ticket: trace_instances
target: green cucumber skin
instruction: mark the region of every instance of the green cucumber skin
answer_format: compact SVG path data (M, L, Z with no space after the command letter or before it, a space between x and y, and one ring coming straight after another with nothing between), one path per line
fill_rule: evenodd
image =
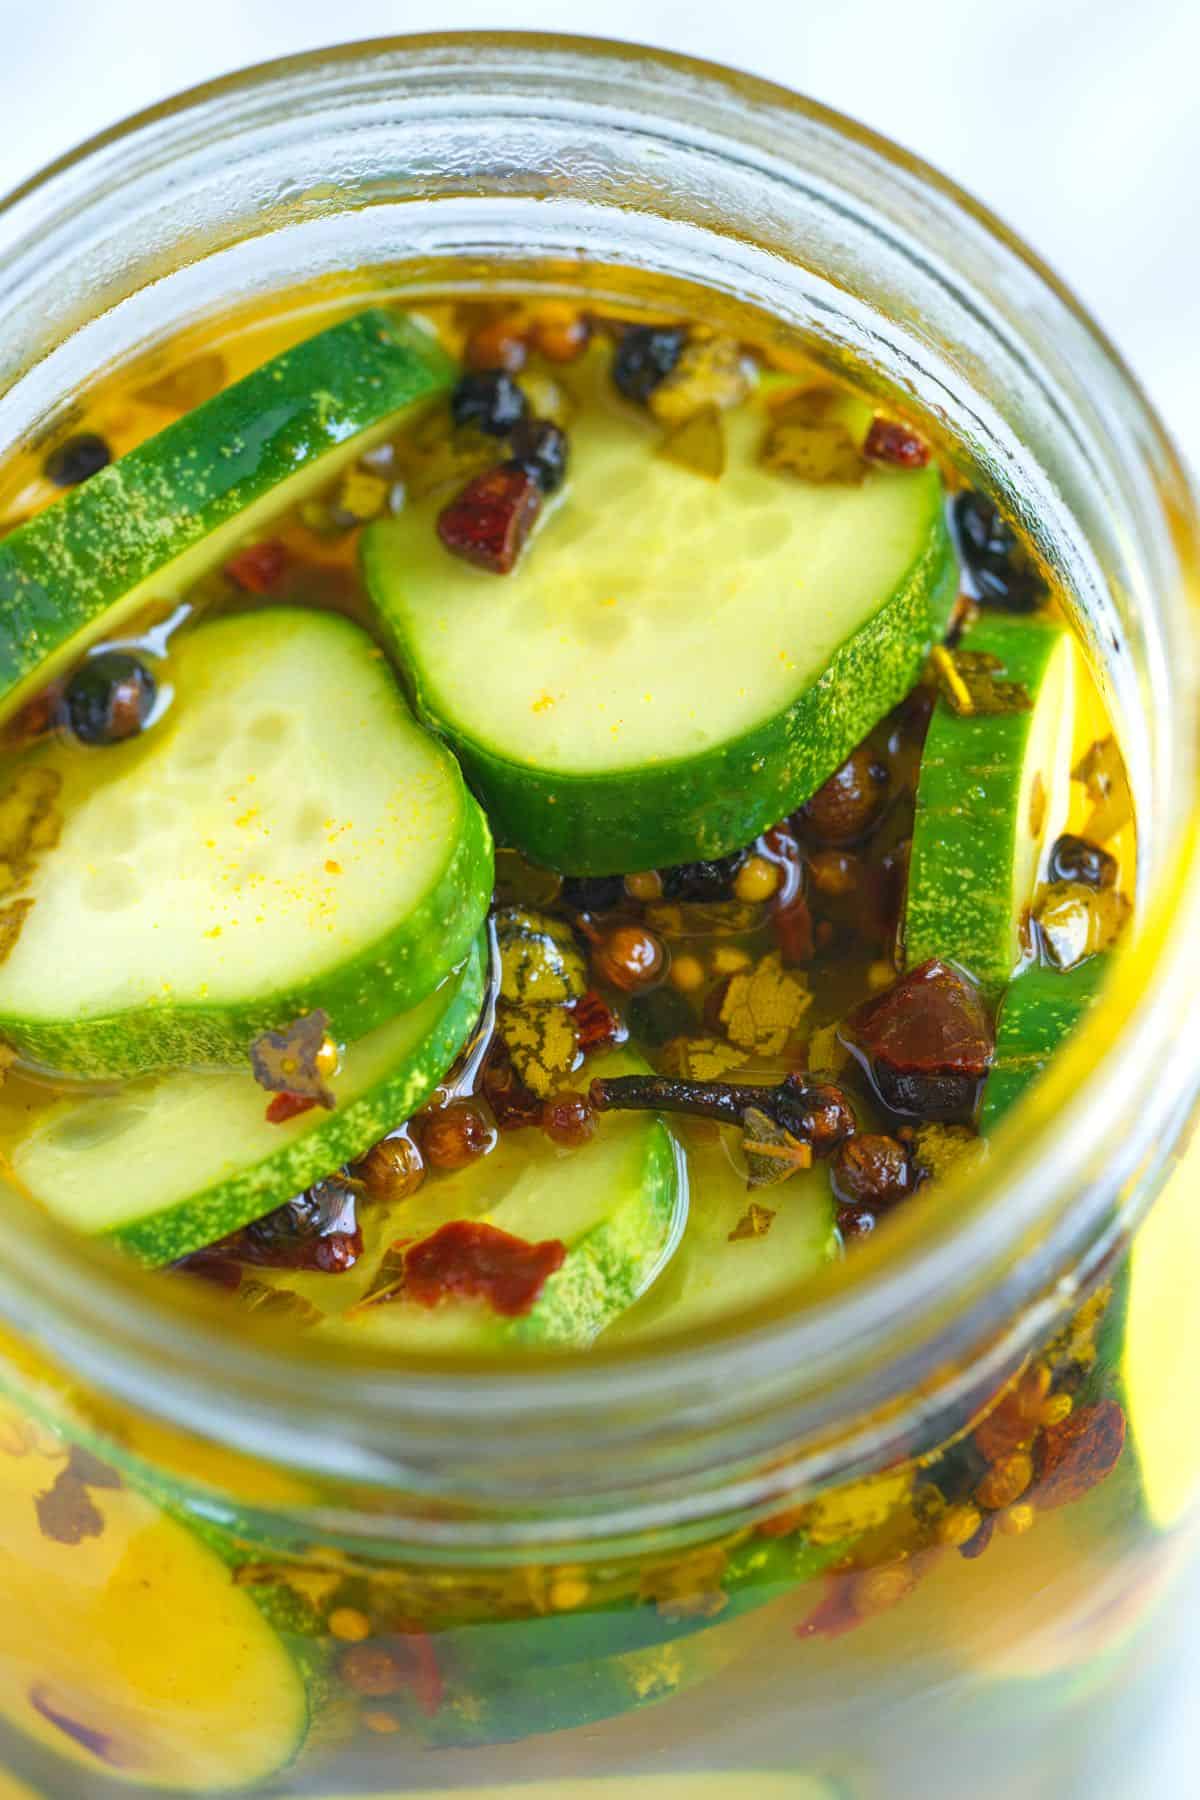
M296 1194L313 1182L358 1156L426 1101L469 1037L481 1010L486 980L487 952L477 939L444 1012L415 1057L342 1108L329 1113L315 1112L313 1127L265 1159L234 1176L166 1209L124 1224L107 1235L109 1240L147 1266L161 1266L217 1241Z
M1011 868L1014 824L1013 789L1019 785L1031 713L962 717L939 699L921 759L904 924L905 961L912 968L934 957L953 959L991 991L1004 987L1013 975L1007 949L1011 934ZM963 647L1001 656L1005 678L1024 684L1033 694L1061 634L1060 628L1038 621L1001 619L984 622L971 630Z
M382 608L380 616L393 632L418 715L453 746L474 789L484 801L498 842L516 845L535 862L576 875L616 874L716 857L745 845L808 799L883 716L902 700L917 682L934 639L943 633L946 595L957 583L957 563L940 508L934 530L890 600L840 646L818 680L780 714L736 740L697 756L593 776L560 775L505 759L447 725L423 694L408 647ZM362 543L363 575L373 595L386 591L382 575L372 578L374 558L386 559L386 545L368 529Z
M1101 954L1065 972L1034 964L1016 977L1008 989L1000 1011L994 1064L986 1080L980 1122L982 1133L995 1128L1032 1082L1042 1074L1065 1039L1077 1027L1096 998L1108 972L1109 958Z
M469 952L489 907L494 880L492 841L486 818L470 793L462 793L464 830L437 886L388 935L309 984L301 983L245 1003L221 1008L163 1002L152 1007L64 1022L35 1020L0 1012L0 1034L28 1065L88 1079L131 1078L170 1069L238 1066L261 1031L280 1027L320 1006L329 1013L333 1034L349 1042L424 999Z
M337 450L387 416L450 387L455 366L431 337L404 318L374 307L327 329L266 364L144 442L0 541L0 700L37 679L46 660L77 638L95 634L120 601L301 468Z
M573 1247L528 1316L514 1321L504 1335L523 1343L564 1346L585 1346L643 1293L664 1257L671 1238L679 1193L684 1179L681 1151L660 1119L647 1147L641 1190Z

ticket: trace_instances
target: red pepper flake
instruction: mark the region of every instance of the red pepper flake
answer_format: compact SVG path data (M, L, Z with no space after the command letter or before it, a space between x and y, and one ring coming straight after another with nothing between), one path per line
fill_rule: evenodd
M225 566L225 575L245 591L261 595L270 592L280 580L288 561L288 554L284 545L277 540L268 540L248 547L232 558Z
M474 478L439 514L436 527L441 542L451 553L487 571L503 575L512 571L540 510L543 495L535 479L520 467L499 465Z
M282 1091L274 1095L267 1105L265 1116L268 1123L281 1124L301 1115L320 1104L315 1097L298 1094L290 1091Z
M775 941L785 965L793 967L811 962L814 952L813 922L808 904L803 894L797 894L786 906L776 904L772 909L770 921Z
M434 1717L441 1708L444 1694L443 1680L431 1636L414 1624L405 1623L398 1627L399 1634L398 1643L406 1660L409 1688L420 1710L428 1717Z
M548 1279L563 1265L567 1246L557 1239L533 1244L481 1221L453 1221L408 1249L405 1259L405 1295L428 1308L436 1306L447 1297L482 1298L499 1314L513 1318L530 1312Z
M482 1093L491 1109L498 1130L504 1132L539 1125L541 1120L541 1101L518 1077L502 1044L497 1041L490 1053L482 1075Z
M811 962L814 951L813 923L810 909L803 890L803 856L797 837L783 825L777 825L766 832L758 842L757 853L779 870L779 884L770 905L770 920L773 933L784 963L791 967Z
M932 959L906 975L882 994L858 1007L844 1023L845 1041L862 1059L883 1103L898 1115L941 1121L971 1118L994 1051L993 1026L977 988L961 971L937 959Z
M1064 1420L1045 1429L1037 1445L1036 1484L1029 1494L1040 1511L1060 1507L1082 1498L1112 1472L1122 1455L1126 1437L1126 1419L1122 1407L1110 1399L1080 1408Z
M620 1017L595 989L588 989L571 1007L577 1025L579 1049L584 1055L624 1042L629 1034Z
M869 460L892 466L915 470L926 467L930 460L930 448L926 441L908 425L876 415L869 429L863 448L863 455Z

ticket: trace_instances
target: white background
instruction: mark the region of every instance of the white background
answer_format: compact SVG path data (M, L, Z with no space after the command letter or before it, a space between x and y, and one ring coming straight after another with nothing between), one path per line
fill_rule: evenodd
M551 0L129 0L0 0L0 190L8 188L81 139L173 91L252 62L335 41L404 32L480 26L582 31L637 40L727 62L795 87L872 125L942 168L1016 226L1076 290L1136 368L1194 465L1200 467L1200 0L607 0L593 11ZM1180 1667L1176 1726L1120 1788L1120 1800L1193 1800L1200 1795L1200 1668Z

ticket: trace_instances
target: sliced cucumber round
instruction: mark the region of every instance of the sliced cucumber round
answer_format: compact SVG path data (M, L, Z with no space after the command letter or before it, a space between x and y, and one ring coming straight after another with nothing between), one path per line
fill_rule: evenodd
M437 539L435 499L370 527L363 540L363 568L375 605L396 638L422 716L453 742L499 836L541 862L574 873L609 873L681 863L739 847L806 799L916 680L936 630L932 616L953 565L937 471L869 470L859 485L816 485L765 469L757 459L767 415L760 397L725 416L727 471L716 485L656 453L658 440L648 423L610 397L594 367L573 377L587 388L571 431L571 476L565 493L546 513L519 567L505 578L486 575L451 556Z
M27 1136L8 1153L16 1177L32 1197L80 1232L112 1239L148 1265L169 1263L230 1233L362 1152L423 1104L470 1035L479 1015L485 981L485 952L476 943L461 970L419 1004L347 1048L344 1071L333 1082L338 1104L332 1114L315 1108L284 1124L266 1118L267 1096L246 1070L180 1073L130 1084L118 1094L65 1099L35 1117Z
M0 705L10 708L50 681L96 637L113 635L148 602L176 598L273 514L283 511L395 428L397 414L450 385L454 367L432 336L402 317L373 308L346 320L283 353L132 450L0 541Z
M72 1485L61 1444L5 1400L0 1400L0 1577L6 1602L0 1622L0 1714L74 1769L56 1793L92 1793L107 1781L206 1794L248 1787L276 1775L293 1760L308 1734L310 1701L304 1671L246 1588L235 1584L226 1565L200 1538L140 1493L122 1485Z
M1075 653L1069 631L1048 621L997 617L978 623L965 639L963 649L997 658L996 680L1022 686L1032 704L1028 710L962 716L940 699L932 719L920 767L904 927L905 957L911 968L932 958L953 959L989 990L1006 985L1022 958L1021 929L1034 897L1045 850L1063 829L1068 814L1074 717Z
M484 1159L424 1184L416 1195L391 1208L377 1203L370 1210L371 1244L354 1269L339 1275L333 1292L329 1281L289 1270L276 1277L270 1270L255 1270L256 1277L300 1294L327 1312L333 1302L343 1311L315 1330L331 1330L393 1350L493 1350L502 1343L586 1345L639 1298L670 1257L685 1218L687 1192L683 1160L673 1137L656 1115L629 1112L601 1116L592 1142L580 1149L556 1151L535 1131L504 1134ZM481 1299L449 1299L432 1308L399 1297L363 1306L390 1242L422 1240L452 1221L480 1220L525 1241L559 1240L567 1246L565 1262L546 1282L530 1313L513 1319L500 1316ZM644 1072L644 1065L624 1052L613 1052L589 1062L588 1074Z
M57 781L61 831L54 846L39 855L22 895L33 903L0 970L0 1032L29 1061L90 1078L238 1062L257 1033L323 1007L338 1039L355 1039L428 993L466 953L487 909L493 879L488 828L451 755L416 724L377 649L359 628L338 615L280 608L213 620L180 637L169 668L178 696L164 718L140 738L92 753L56 743L35 761Z

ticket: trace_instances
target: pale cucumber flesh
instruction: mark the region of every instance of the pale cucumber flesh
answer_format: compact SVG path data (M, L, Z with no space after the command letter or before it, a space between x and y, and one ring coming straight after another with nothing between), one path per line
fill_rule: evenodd
M140 737L100 751L57 743L36 764L60 778L58 842L39 856L24 892L34 903L0 972L0 1030L28 1060L71 1072L101 1076L238 1061L257 1032L323 1006L337 1038L353 1038L423 997L464 954L485 913L492 877L487 828L451 756L414 722L385 662L362 630L334 614L279 607L210 621L180 635L167 668L177 696L163 718Z
M36 1116L27 1134L8 1151L13 1170L26 1193L79 1232L113 1238L145 1263L164 1264L227 1235L363 1152L423 1104L475 1028L483 996L486 958L482 944L474 945L462 970L414 1007L346 1048L343 1071L331 1083L338 1106L331 1113L316 1107L283 1124L271 1123L266 1115L269 1098L248 1070L178 1073L128 1084L118 1095L64 1099Z

